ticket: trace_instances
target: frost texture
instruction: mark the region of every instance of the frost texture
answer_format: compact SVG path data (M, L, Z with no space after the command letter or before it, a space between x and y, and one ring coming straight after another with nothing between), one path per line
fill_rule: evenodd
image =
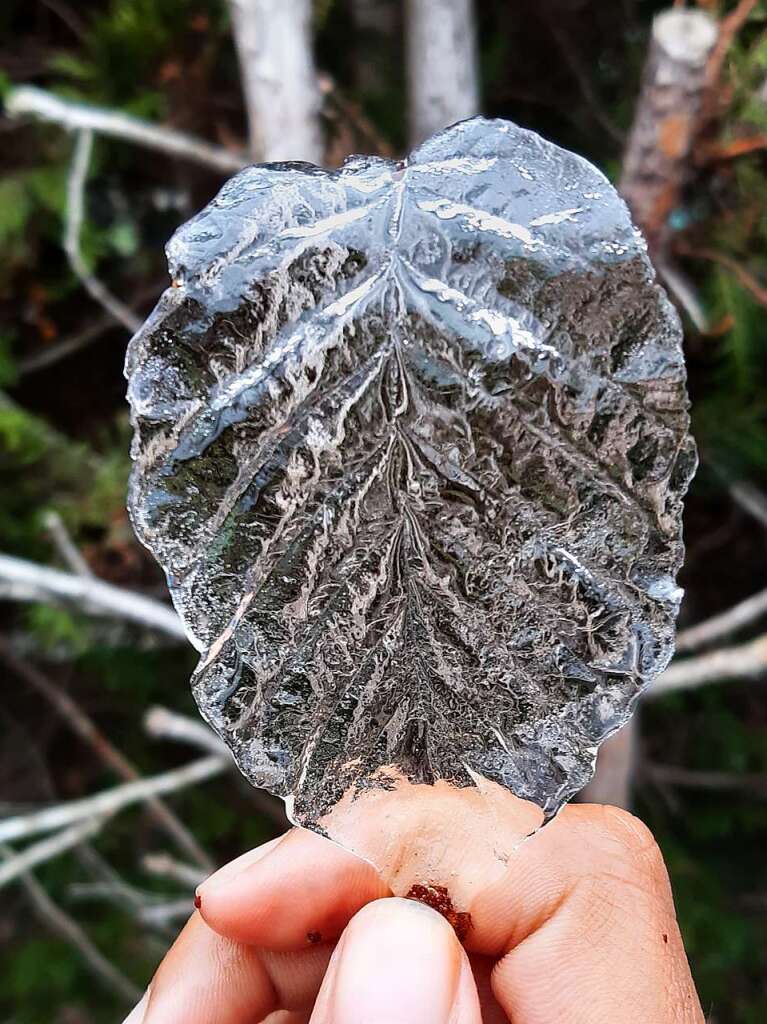
M334 172L296 163L248 168L232 179L206 209L177 232L167 248L174 283L130 346L127 365L135 431L130 505L136 531L165 568L174 602L201 657L192 685L202 713L229 744L249 780L291 800L295 819L314 826L350 788L391 787L392 767L416 783L443 779L460 788L484 775L552 813L590 778L596 745L625 721L639 692L669 662L680 592L673 579L682 559L680 504L696 461L688 427L680 328L621 200L603 176L585 161L511 124L474 118L426 141L404 164L356 157Z

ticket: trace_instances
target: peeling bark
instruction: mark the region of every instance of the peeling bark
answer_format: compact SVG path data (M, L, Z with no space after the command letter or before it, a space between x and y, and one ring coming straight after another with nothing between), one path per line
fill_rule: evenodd
M668 217L677 204L688 175L691 149L696 136L707 79L707 62L717 39L717 25L711 17L701 10L674 8L659 15L653 23L651 43L645 67L642 87L625 155L620 190L647 239L651 252L658 253L664 248Z

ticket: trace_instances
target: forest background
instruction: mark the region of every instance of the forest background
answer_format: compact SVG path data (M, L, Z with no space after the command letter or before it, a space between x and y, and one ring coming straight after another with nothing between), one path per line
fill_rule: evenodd
M163 246L175 227L206 203L248 154L273 156L266 106L246 71L248 30L258 38L290 38L289 19L273 35L258 19L260 0L5 0L0 10L0 748L0 810L10 821L102 792L111 794L109 814L74 816L46 836L6 831L0 850L0 1020L12 1024L95 1024L121 1019L187 914L194 883L210 869L287 827L279 803L250 789L232 770L197 715L187 685L195 654L181 639L159 570L134 538L124 510L130 434L122 369L127 339L167 284ZM655 831L669 865L687 949L706 1012L717 1024L759 1024L767 1019L767 691L767 315L767 1L676 3L675 9L709 18L715 30L708 42L688 33L684 87L670 108L658 90L658 50L652 20L670 5L642 0L407 0L283 0L281 19L311 14L294 39L315 59L307 78L316 156L333 167L354 151L398 156L438 113L424 103L412 53L422 45L422 73L444 78L448 110L505 117L591 159L622 187L650 241L652 257L684 320L694 427L702 462L688 502L679 657L600 768L601 796L633 807ZM455 15L476 43L429 66L428 36ZM158 138L127 137L113 118L121 113L162 130ZM82 102L107 113L107 122L82 124Z

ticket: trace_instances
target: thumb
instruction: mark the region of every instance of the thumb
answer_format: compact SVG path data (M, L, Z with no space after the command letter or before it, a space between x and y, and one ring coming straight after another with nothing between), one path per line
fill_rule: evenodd
M414 901L389 898L370 903L352 919L343 934L331 961L311 1017L311 1024L476 1024L482 1024L478 996L467 956L449 924L435 911Z

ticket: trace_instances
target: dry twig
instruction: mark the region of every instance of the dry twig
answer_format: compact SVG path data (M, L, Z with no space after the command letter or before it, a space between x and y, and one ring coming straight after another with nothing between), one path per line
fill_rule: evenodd
M111 616L158 631L175 640L188 640L187 635L180 620L172 608L150 598L95 579L88 579L11 556L0 554L0 595L11 600L43 602L59 599L71 603L91 614Z
M149 708L144 717L144 728L151 737L186 743L224 758L231 758L231 753L225 743L204 723L160 706Z
M51 807L5 819L0 822L0 842L11 841L51 831L88 818L114 814L133 804L143 802L155 796L171 793L191 786L217 775L228 767L228 762L219 756L209 756L189 763L180 768L133 782L124 784L88 797L55 805Z
M140 325L140 320L90 271L82 254L81 239L85 202L85 186L92 152L93 132L87 128L77 132L74 151L67 181L67 197L63 246L71 268L86 290L112 317L133 334Z
M15 655L9 644L0 637L0 655L16 675L22 678L51 704L67 722L75 733L95 752L104 763L126 781L135 781L141 777L136 768L112 743L85 711L65 692L51 683L41 672ZM147 810L157 823L186 855L192 857L202 869L208 872L213 869L213 862L187 828L167 805L157 797L147 799Z
M206 874L201 872L198 868L181 862L164 853L145 854L141 861L143 869L152 875L172 880L192 889L196 888L205 878Z
M61 558L71 571L80 576L93 578L94 575L90 567L72 539L61 516L54 510L49 510L44 514L43 521L44 526L53 544Z
M690 652L713 643L749 625L761 616L767 613L767 588L749 597L723 612L682 631L676 636L676 652Z
M767 795L767 774L691 770L680 766L646 762L642 767L642 774L654 782L677 787L718 791L748 791L761 795Z
M143 723L148 733L154 737L189 743L202 749L217 753L228 762L229 766L234 769L235 764L229 749L206 725L199 721L161 707L153 707L147 713ZM252 799L258 809L283 830L287 827L288 823L283 802L265 791L253 788L251 792Z
M717 650L697 657L676 661L664 672L658 678L647 694L647 698L660 697L679 690L695 688L706 684L725 680L754 679L767 673L767 635L763 635L743 645Z
M5 100L6 112L13 117L30 116L57 124L70 131L90 131L194 162L224 174L238 171L249 162L244 156L166 127L158 126L123 113L65 100L47 91L31 86L20 86L10 91Z
M5 858L0 865L0 889L38 865L53 859L100 831L105 821L105 818L92 818L79 822L19 851L12 851L12 855Z

